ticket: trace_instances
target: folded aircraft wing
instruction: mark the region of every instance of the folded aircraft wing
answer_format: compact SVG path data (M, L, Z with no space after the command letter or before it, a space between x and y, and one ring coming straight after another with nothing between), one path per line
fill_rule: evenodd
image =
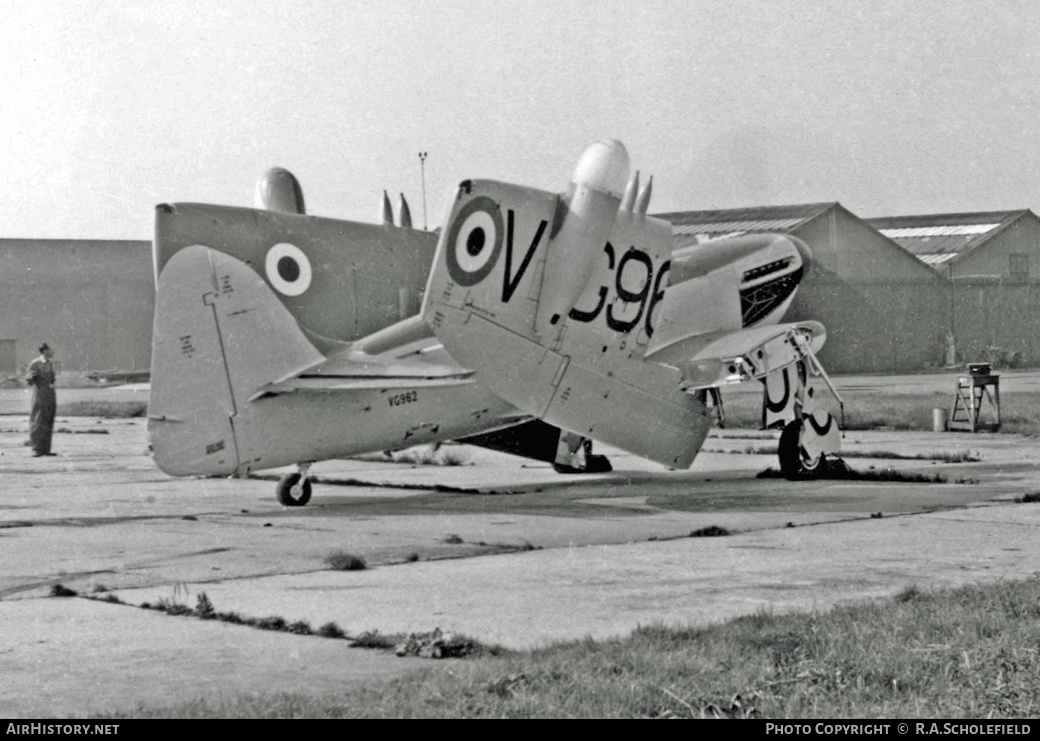
M647 360L679 368L683 386L688 389L706 388L764 378L771 373L782 369L822 347L826 336L823 325L813 320L794 323L762 326L739 330L719 331L690 336L655 351L647 356Z

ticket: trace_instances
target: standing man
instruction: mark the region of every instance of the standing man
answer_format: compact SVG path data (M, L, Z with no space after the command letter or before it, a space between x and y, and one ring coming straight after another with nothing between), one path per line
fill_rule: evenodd
M27 383L33 388L30 422L30 438L34 457L57 455L51 452L51 441L56 410L55 373L52 363L53 352L45 342L39 348L41 355L30 363L26 379Z

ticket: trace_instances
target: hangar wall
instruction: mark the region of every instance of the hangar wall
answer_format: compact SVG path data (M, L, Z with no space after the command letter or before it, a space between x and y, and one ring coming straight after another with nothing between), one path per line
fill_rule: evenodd
M1040 219L1028 208L1007 211L898 216L869 219L868 223L896 241L922 261L935 267L947 280L946 326L957 347L956 362L988 361L996 363L1007 362L1017 365L1036 365L1040 362L1040 321L1036 292L1040 276Z
M952 288L954 309L953 314L952 331L956 340L958 361L964 362L997 360L1015 353L1015 364L1035 366L1040 362L1040 283L1010 283L995 279L979 278L953 281Z
M1040 361L1040 219L1028 211L1025 215L949 266L953 309L951 327L957 344L958 358L965 361L987 361L1015 355L1018 364L1037 365Z
M62 370L142 370L149 368L154 292L149 241L113 241L17 239L0 239L0 341L14 341L14 357L18 373L38 354L37 349L41 342L48 342L54 349ZM0 375L6 375L10 370L0 368Z
M814 263L802 284L787 318L791 320L817 319L825 324L829 335L819 358L830 371L837 373L903 371L941 365L948 296L943 278L838 204L791 232L804 240L813 251Z

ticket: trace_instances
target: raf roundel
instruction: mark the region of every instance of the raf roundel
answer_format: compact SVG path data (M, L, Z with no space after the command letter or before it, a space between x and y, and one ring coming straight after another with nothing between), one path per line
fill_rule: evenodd
M478 284L488 276L496 264L502 246L503 236L503 222L498 204L489 197L480 196L473 199L460 209L447 234L446 252L447 268L452 279L459 285L470 286Z
M265 270L267 278L273 287L281 293L288 296L299 296L309 288L312 278L312 269L308 259L301 249L291 244L285 243L278 243L270 248L265 259Z

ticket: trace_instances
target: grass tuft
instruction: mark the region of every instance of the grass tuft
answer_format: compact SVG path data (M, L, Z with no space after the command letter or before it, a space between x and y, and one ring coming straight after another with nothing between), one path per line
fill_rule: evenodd
M50 596L55 597L73 597L78 596L78 592L59 583L57 583L51 586Z
M345 633L335 622L327 622L319 627L316 633L317 635L325 638L340 639L347 637Z
M915 585L912 585L905 588L896 594L894 598L895 602L900 603L906 603L915 601L920 599L924 596L920 589Z
M324 558L324 563L332 569L342 571L350 571L363 570L367 568L367 564L364 558L345 551L334 551Z
M212 603L204 591L197 594L196 602L196 606L193 613L199 618L208 620L217 618L217 614Z
M173 599L160 598L159 602L155 608L165 612L169 615L177 616L182 615L195 615L195 611L187 605Z
M275 631L285 631L288 625L286 620L279 616L268 616L268 617L256 619L250 623L259 629Z
M472 465L469 454L464 450L457 448L443 450L441 454L440 461L442 465L452 467L457 466Z
M447 544L462 544L464 541L459 535L455 534L451 534L444 538L443 542Z
M400 639L400 636L389 636L374 630L364 632L353 638L352 646L357 648L386 649L394 648Z
M691 531L688 537L714 537L727 536L731 534L730 530L719 526L713 525Z

